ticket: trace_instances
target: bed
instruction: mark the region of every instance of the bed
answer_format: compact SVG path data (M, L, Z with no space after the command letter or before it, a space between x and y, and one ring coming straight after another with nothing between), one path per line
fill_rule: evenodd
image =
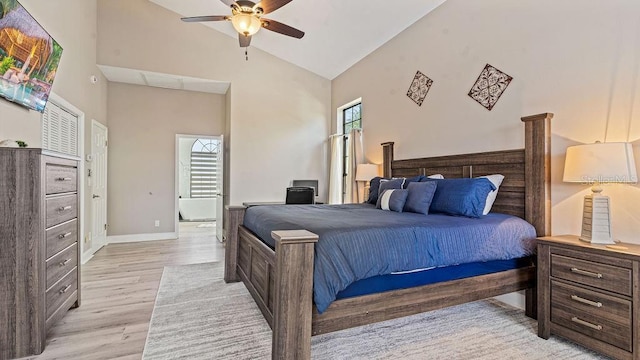
M225 220L226 241L225 260L225 282L243 281L274 332L272 359L304 359L310 357L311 336L441 308L521 290L526 292L526 314L532 317L536 316L535 263L531 262L506 270L459 278L455 278L429 284L374 293L353 295L337 299L320 310L313 304L314 253L318 235L310 231L289 226L284 230L273 231L271 246L259 239L255 232L244 226L246 207L232 206L227 208ZM393 156L393 143L383 143L384 177L403 177L439 173L448 178L472 177L499 173L506 176L491 211L524 219L532 225L536 236L548 235L550 227L549 164L549 122L553 115L545 113L522 118L525 130L525 143L522 149L414 159L395 160Z

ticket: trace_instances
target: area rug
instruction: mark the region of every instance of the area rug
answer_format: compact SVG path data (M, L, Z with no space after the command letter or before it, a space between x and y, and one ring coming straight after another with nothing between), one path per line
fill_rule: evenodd
M494 300L484 300L407 317L312 337L312 359L448 359L555 359L606 359L581 347L555 337L545 340L537 338L537 322L525 316L523 311ZM242 283L225 284L223 280L223 263L206 263L192 265L165 267L155 304L143 356L144 360L171 359L271 359L271 330Z

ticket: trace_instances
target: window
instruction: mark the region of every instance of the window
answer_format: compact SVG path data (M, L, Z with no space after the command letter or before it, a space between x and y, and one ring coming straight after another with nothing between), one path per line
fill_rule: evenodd
M342 134L348 135L352 129L362 129L361 105L360 101L359 103L347 107L342 110ZM343 184L342 189L343 203L345 202L345 198L347 194L347 179L349 167L349 159L348 154L349 140L346 135L343 144L343 157L342 161L343 175Z
M190 190L192 198L214 198L218 192L218 157L220 141L213 139L197 139L192 146L191 155L191 165Z

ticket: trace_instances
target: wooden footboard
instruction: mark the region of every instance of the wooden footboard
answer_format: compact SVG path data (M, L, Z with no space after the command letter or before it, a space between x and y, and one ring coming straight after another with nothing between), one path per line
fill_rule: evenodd
M318 239L317 235L305 230L273 231L272 235L276 243L275 252L244 227L241 223L245 207L227 207L227 217L232 220L228 224L231 233L227 238L225 257L225 282L241 280L247 288L273 331L272 352L272 359L308 359L310 355L312 324L312 303L314 246ZM234 266L236 271L232 272Z

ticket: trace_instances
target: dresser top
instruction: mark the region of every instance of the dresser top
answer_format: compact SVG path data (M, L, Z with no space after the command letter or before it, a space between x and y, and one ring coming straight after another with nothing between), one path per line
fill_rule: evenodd
M582 248L585 250L592 250L600 252L606 252L620 254L635 257L640 257L640 245L627 243L618 242L614 245L592 244L591 243L579 240L579 237L574 235L560 235L556 236L551 236L541 237L536 240L541 243L545 243L551 245L560 245L566 247Z

